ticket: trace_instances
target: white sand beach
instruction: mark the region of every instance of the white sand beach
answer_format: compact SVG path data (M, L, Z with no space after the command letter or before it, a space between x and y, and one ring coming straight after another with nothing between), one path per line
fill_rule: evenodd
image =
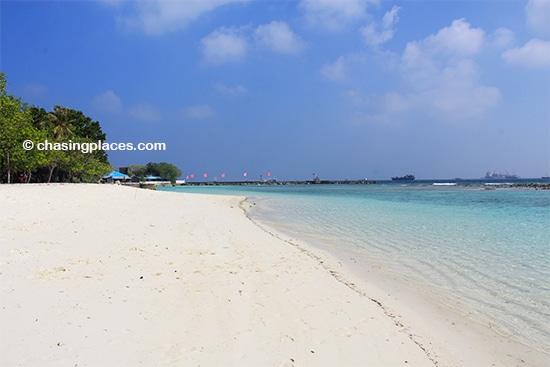
M529 366L546 365L548 355L512 345L452 318L444 311L425 314L424 307L402 292L399 304L391 294L395 288L369 290L354 273L325 252L271 233L247 218L240 205L244 198L159 192L115 185L0 185L0 320L1 326L0 365L5 366L475 366Z

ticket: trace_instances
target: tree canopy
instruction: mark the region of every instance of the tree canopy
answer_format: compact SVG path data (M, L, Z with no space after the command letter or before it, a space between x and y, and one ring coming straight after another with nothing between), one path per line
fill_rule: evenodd
M175 183L177 177L181 176L182 173L180 169L172 164L165 162L156 163L152 162L148 162L145 166L139 165L130 165L128 168L128 174L133 177L137 177L143 180L147 176L158 176L165 180Z
M13 182L24 176L25 182L94 182L111 169L106 152L102 149L87 153L80 150L42 149L36 149L38 143L47 141L53 144L70 142L77 144L88 144L105 140L106 136L99 123L86 116L82 112L61 106L54 106L53 110L48 112L43 108L28 105L6 91L7 82L4 74L0 72L0 182ZM31 141L34 148L26 150L23 143Z

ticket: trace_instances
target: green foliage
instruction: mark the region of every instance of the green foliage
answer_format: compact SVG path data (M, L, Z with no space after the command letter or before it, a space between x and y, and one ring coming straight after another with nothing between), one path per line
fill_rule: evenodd
M6 80L4 74L0 73L0 169L2 181L12 181L14 172L23 172L26 167L31 167L32 165L27 154L22 145L27 135L34 136L36 132L29 123L30 119L28 111L25 105L20 100L12 95L8 95L6 91Z
M139 178L140 181L144 181L147 174L146 171L146 167L141 165L133 164L128 167L128 175L131 177L135 177Z
M162 162L158 163L149 162L145 167L145 175L158 176L173 183L175 183L177 177L181 176L182 173L181 170L172 164L166 162Z
M0 182L14 182L19 174L25 174L28 182L94 182L111 169L106 152L102 150L98 150L88 153L75 150L42 150L36 149L38 143L47 141L53 144L58 143L95 143L106 140L106 134L102 131L99 123L86 116L82 112L59 106L54 106L53 111L49 112L42 108L33 106L29 107L19 99L7 93L6 88L7 82L4 74L0 72ZM26 140L31 140L35 145L35 149L25 150L22 143Z
M16 182L20 174L26 175L27 182L96 182L103 174L112 170L106 152L102 150L87 153L76 150L58 150L52 149L44 150L36 149L38 143L47 142L53 144L68 143L79 144L94 143L106 140L106 135L101 129L99 122L93 120L79 111L56 105L50 113L43 108L33 106L29 106L16 97L7 94L6 89L7 82L4 74L0 73L0 182ZM156 163L150 162L146 166L134 165L130 166L128 172L131 177L138 177L143 181L146 175L159 176L174 183L177 177L181 176L181 171L175 166L167 162ZM26 140L31 140L35 145L35 149L25 150L22 143Z
M181 170L172 164L164 162L159 163L149 162L146 166L141 165L133 164L128 167L128 175L131 177L136 177L140 179L140 181L144 181L146 176L156 176L160 177L164 180L169 181L175 183L177 177L181 176L182 173Z

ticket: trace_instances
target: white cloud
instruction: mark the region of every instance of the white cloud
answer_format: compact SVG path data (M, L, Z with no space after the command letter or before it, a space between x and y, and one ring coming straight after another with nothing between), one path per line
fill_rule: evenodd
M354 73L354 69L356 72L359 66L364 64L366 60L365 55L361 53L349 53L351 54L344 55L337 58L334 62L325 64L322 68L320 72L323 78L328 80L340 82L344 81L349 80Z
M483 30L479 28L472 28L463 18L452 22L451 26L443 28L436 34L419 41L414 41L408 43L402 56L402 61L403 69L409 80L417 83L424 82L428 82L441 72L445 68L453 67L453 63L460 62L460 61L473 56L479 51L484 43L485 38L485 34Z
M432 87L424 91L418 95L418 104L424 105L429 114L436 118L454 122L466 122L464 120L481 118L488 109L496 105L500 100L501 96L498 88L485 86L481 85L477 79L477 68L473 61L466 59L452 66L447 66L432 77Z
M239 96L247 93L248 92L247 88L239 84L238 84L234 86L228 86L222 83L218 83L213 87L219 92L226 95L233 96Z
M510 64L520 66L532 68L546 68L550 67L550 42L538 39L531 39L522 47L508 50L502 54L503 59Z
M144 104L139 104L129 109L128 108L128 113L134 118L138 120L145 121L156 121L160 120L161 116L159 111L156 106L146 103L142 103Z
M506 28L498 28L491 36L491 43L495 46L502 49L508 47L513 44L515 37L514 33L510 30Z
M400 8L394 5L391 10L385 13L381 23L373 22L366 26L361 28L360 31L368 45L375 48L381 44L393 38L395 24L399 21L398 13Z
M248 42L243 33L244 28L230 28L222 27L212 33L201 40L201 44L203 53L203 57L206 63L211 64L223 64L223 63L240 61L246 55L248 48Z
M444 72L451 73L459 67L460 63L474 56L481 48L485 41L485 32L479 28L473 28L463 18L452 22L451 26L443 28L436 33L422 40L410 42L406 45L405 50L401 58L403 75L417 91L432 90L446 81L442 77ZM461 76L472 80L476 78L475 68L471 68L470 73Z
M179 30L184 28L191 22L197 19L202 15L224 5L232 3L243 2L242 0L211 0L205 1L191 0L179 1L157 0L128 1L135 10L135 14L131 16L119 17L119 22L127 28L140 30L147 34L154 35L159 35L167 32Z
M529 0L525 8L525 11L527 24L531 30L540 35L546 37L550 37L550 1L546 0Z
M403 76L411 83L411 88L415 92L408 97L415 102L411 106L422 108L428 115L441 120L452 122L464 122L468 120L481 118L485 112L500 101L500 91L496 88L481 85L478 80L478 68L472 57L479 52L485 41L485 32L479 28L473 28L463 18L452 22L451 26L443 28L436 34L416 42L412 42L407 45L402 57Z
M326 79L336 81L342 81L347 79L348 75L348 69L345 58L341 56L333 63L327 64L322 67L321 72L322 76Z
M249 26L234 27L230 28L226 27L222 27L213 32L201 40L201 45L203 56L203 60L208 64L213 64L217 65L232 62L237 62L242 60L247 54L251 44L259 46L275 52L287 54L294 54L298 53L304 49L306 44L299 36L295 34L287 24L283 22L274 21L270 23L258 26L252 33Z
M402 56L402 63L406 69L415 69L421 71L431 71L427 69L435 68L435 63L423 48L421 44L418 42L413 41L408 43Z
M412 109L414 105L412 104L415 102L412 98L403 96L395 92L391 92L384 94L382 98L377 102L382 104L382 109L387 111L391 111L395 114L401 114L406 113Z
M463 19L453 20L451 26L443 28L435 35L429 37L423 41L424 46L428 52L435 53L439 53L448 55L469 56L477 53L481 48L484 42L485 32L480 28L472 28L470 24Z
M413 95L414 105L423 108L425 112L433 117L443 120L457 122L463 122L470 119L478 119L490 108L500 102L500 91L496 88L481 85L478 80L478 68L472 58L481 48L485 41L484 31L479 28L473 28L463 18L452 22L451 26L441 29L438 33L418 42L413 42L408 44L402 57L404 78L411 83L411 87L415 91Z
M369 4L377 4L379 0L302 0L298 6L305 12L305 20L309 26L321 28L331 31L342 31L357 22L365 19L367 15L366 9Z
M409 84L409 91L404 93L391 92L375 98L368 99L367 104L372 116L381 121L394 121L410 115L429 117L437 121L454 124L461 124L481 119L487 111L499 103L501 99L500 90L495 87L482 85L479 80L479 69L473 58L485 42L485 32L481 29L472 27L462 19L451 22L451 26L443 28L435 34L420 40L407 43L401 58L401 75Z
M109 90L95 97L92 103L93 107L100 111L110 113L120 113L122 110L122 103L120 97L115 94L113 90Z
M299 52L304 49L305 45L304 41L292 31L286 22L274 21L268 24L258 26L254 32L254 38L259 44L268 48L276 52L288 54L294 54Z
M207 104L200 104L202 105L192 106L188 107L184 109L184 116L191 119L202 120L207 119L215 115L215 112L212 107L211 107Z
M410 70L416 70L420 77L424 73L430 73L435 72L435 68L450 61L453 58L458 59L475 55L481 48L484 43L485 37L485 32L479 28L473 28L463 19L453 20L451 26L443 28L436 34L419 41L409 42L402 57L403 64Z
M417 93L404 93L390 92L380 96L365 99L368 110L367 118L371 121L382 123L397 123L413 119L424 119L428 117L441 123L456 125L470 124L480 120L488 110L500 102L501 94L498 88L480 85L470 80L463 84L457 83L457 79L453 79L449 84L440 83L433 88Z

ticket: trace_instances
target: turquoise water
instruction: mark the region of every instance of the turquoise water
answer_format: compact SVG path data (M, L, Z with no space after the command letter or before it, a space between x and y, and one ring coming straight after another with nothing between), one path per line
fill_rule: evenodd
M434 294L453 307L484 323L489 324L500 333L547 352L550 344L550 191L503 188L489 191L483 186L434 186L429 183L404 185L391 183L374 185L315 185L293 186L199 187L175 187L166 190L175 191L246 195L257 204L252 214L253 218L291 235L325 247L353 250L365 261L365 266L379 266Z

